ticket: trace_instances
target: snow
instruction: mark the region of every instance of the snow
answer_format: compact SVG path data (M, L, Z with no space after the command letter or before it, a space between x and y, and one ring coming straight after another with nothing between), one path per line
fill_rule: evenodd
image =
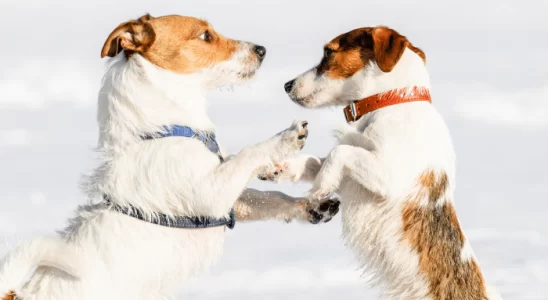
M122 21L149 12L153 15L173 13L206 17L222 34L263 44L269 50L263 68L248 87L212 92L210 109L221 142L234 152L246 145L266 138L289 125L294 118L310 121L310 137L304 151L324 156L335 142L330 131L344 121L340 109L306 110L295 106L284 93L282 84L319 61L322 44L337 34L356 27L383 24L395 27L426 52L433 83L434 104L442 113L449 125L457 153L457 213L489 283L496 286L506 300L548 299L543 289L548 283L548 174L548 105L547 89L548 83L548 40L537 38L548 33L547 2L540 0L519 3L507 0L494 3L465 0L454 4L435 1L336 1L295 2L290 0L263 2L258 7L252 0L226 1L151 2L142 0L108 2L104 0L81 2L54 0L45 5L40 1L0 2L0 9L5 13L0 23L10 47L0 47L0 189L0 256L18 241L54 232L63 226L73 210L85 200L78 189L79 176L94 166L93 148L96 142L95 101L104 62L99 59L99 51L108 33ZM221 263L206 273L187 282L179 299L373 299L377 290L366 287L351 253L346 249L340 236L341 225L339 216L327 224L238 223L233 231L227 231L226 251ZM308 185L274 184L255 181L250 186L259 189L278 189L295 196L304 194Z

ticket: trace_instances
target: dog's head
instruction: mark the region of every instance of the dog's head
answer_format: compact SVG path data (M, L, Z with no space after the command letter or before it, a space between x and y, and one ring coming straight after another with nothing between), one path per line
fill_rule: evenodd
M138 19L119 24L108 37L101 51L101 57L114 57L123 51L125 56L129 58L133 55L138 54L157 66L178 74L199 74L204 82L205 86L214 87L233 84L250 79L255 73L265 56L266 51L264 47L245 42L227 38L216 32L208 22L197 18L173 15L160 17L153 17L147 14Z
M397 86L412 84L414 79L409 77L423 76L418 74L413 75L413 68L424 68L425 60L425 53L412 45L406 37L387 27L379 26L356 29L338 36L324 46L323 57L318 65L285 84L285 89L293 101L300 105L307 107L319 107L333 105L345 105L352 101L358 100L366 96L405 86ZM409 56L405 63L402 58L405 54Z

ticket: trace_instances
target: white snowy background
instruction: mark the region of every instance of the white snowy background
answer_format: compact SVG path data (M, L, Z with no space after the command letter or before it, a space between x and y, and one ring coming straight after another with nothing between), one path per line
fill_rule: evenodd
M234 152L285 128L294 119L307 119L310 123L310 139L304 151L324 156L334 143L330 129L343 122L341 109L305 110L290 102L283 90L283 83L319 61L323 44L338 34L359 27L385 24L398 30L426 52L433 85L434 104L442 113L450 127L458 158L456 206L458 214L489 282L497 286L505 298L518 300L547 299L548 263L548 99L548 2L544 0L378 1L262 1L246 0L216 1L151 1L1 0L0 5L0 235L0 255L4 254L15 242L50 233L62 227L74 208L86 200L77 188L80 175L93 167L97 132L95 120L97 94L104 64L99 55L103 42L114 26L149 11L152 15L179 14L207 18L223 35L255 42L268 47L267 57L257 77L249 86L230 92L211 92L210 111L222 143ZM374 299L378 291L366 287L352 257L340 238L341 226L339 217L322 225L266 223L238 224L234 231L228 231L225 255L221 263L208 272L187 282L183 294L177 299ZM277 185L255 181L251 186L262 189L279 189L294 196L302 195L309 187L305 185Z

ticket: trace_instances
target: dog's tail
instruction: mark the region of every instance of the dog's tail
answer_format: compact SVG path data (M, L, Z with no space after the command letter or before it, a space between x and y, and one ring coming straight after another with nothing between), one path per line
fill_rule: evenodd
M61 270L76 278L80 278L81 267L82 261L76 248L59 238L42 238L27 242L19 246L7 254L0 262L0 297L5 297L10 300L9 296L18 291L26 280L30 272L34 267L45 266L56 268Z

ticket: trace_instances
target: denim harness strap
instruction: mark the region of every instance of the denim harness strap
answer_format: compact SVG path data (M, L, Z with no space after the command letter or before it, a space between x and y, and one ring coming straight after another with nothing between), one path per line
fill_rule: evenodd
M167 126L163 125L164 131L160 132L153 136L148 135L140 137L144 140L167 137L176 136L199 139L211 152L215 154L220 158L221 162L225 161L224 160L220 152L220 149L216 140L215 133L212 132L196 131L191 128L187 126L177 125Z
M196 229L222 226L226 226L230 229L234 228L236 220L235 216L234 209L230 210L228 218L216 218L204 216L176 216L172 217L161 213L156 213L150 220L143 215L142 211L132 206L127 207L123 207L113 203L107 195L103 196L105 204L116 211L138 219L144 221L162 226L177 228ZM175 136L199 139L211 152L217 155L222 163L224 160L220 152L219 146L216 141L215 134L211 132L196 131L189 127L177 125L171 126L163 126L165 131L157 133L153 136L143 136L142 139L145 140Z

